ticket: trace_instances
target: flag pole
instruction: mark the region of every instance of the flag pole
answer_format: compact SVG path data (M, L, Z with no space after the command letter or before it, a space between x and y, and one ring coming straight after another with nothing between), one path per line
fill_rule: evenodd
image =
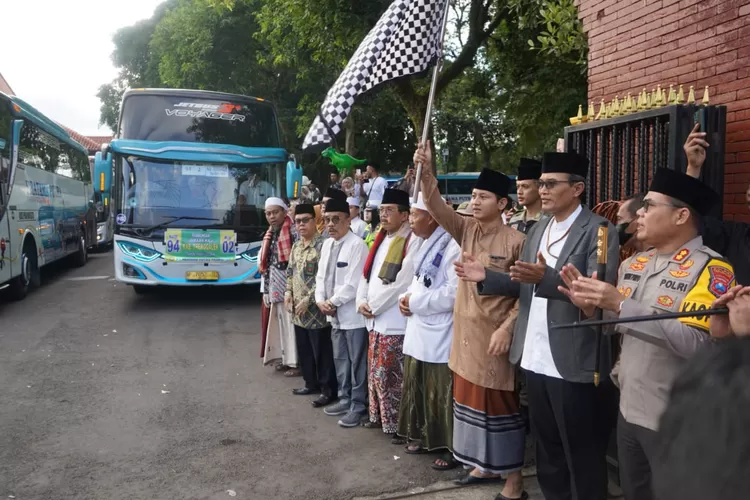
M431 84L428 96L428 100L421 140L420 144L425 145L429 137L429 131L433 106L437 88L438 78L444 62L444 52L443 47L444 39L447 27L447 22L450 4L450 0L445 0L445 10L444 10L438 47L436 56L437 58L433 73ZM416 203L419 195L422 171L423 166L421 162L417 166L412 199L412 203Z
M725 315L729 313L728 309L724 308L714 308L705 310L658 314L617 318L602 320L587 320L565 324L552 325L549 330L554 330L569 329L587 327L615 325L621 324L668 320L694 317L699 318L717 315Z

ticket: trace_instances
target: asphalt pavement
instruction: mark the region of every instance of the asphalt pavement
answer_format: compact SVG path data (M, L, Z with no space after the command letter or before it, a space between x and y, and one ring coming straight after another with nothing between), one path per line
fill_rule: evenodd
M334 419L311 407L312 398L291 395L302 379L288 379L261 364L260 353L260 298L255 288L169 289L139 297L128 287L113 281L112 253L93 254L88 264L79 270L58 266L44 272L43 285L21 302L0 302L0 499L228 499L344 499L373 496L423 487L458 476L459 470L441 473L428 468L433 456L409 456L378 430L340 428ZM489 500L499 488L485 493Z

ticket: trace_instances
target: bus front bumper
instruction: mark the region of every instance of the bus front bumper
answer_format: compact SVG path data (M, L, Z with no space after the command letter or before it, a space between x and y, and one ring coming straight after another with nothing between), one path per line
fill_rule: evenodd
M207 262L199 261L181 262L167 261L162 258L158 258L147 262L124 253L116 244L114 259L116 280L125 284L145 286L218 286L249 285L260 284L261 278L256 261L251 261L241 258L226 262Z

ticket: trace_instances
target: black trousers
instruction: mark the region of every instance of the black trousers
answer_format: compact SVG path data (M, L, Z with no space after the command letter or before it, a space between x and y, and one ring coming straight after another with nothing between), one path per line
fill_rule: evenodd
M653 500L651 464L654 458L657 438L657 432L637 425L628 423L623 416L619 413L617 429L618 459L620 469L621 483L625 500Z
M526 371L526 376L531 426L536 439L537 473L539 484L546 500L607 500L607 469L605 457L607 444L600 420L601 410L599 406L601 399L594 384L575 383Z
M333 351L330 326L320 329L306 329L295 325L295 336L300 368L307 388L314 390L320 390L324 396L336 397L338 391L336 374L333 357Z

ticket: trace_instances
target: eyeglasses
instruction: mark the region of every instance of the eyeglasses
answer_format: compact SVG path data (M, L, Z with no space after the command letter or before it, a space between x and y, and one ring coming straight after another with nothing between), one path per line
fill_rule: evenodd
M310 222L315 219L312 217L307 217L303 218L299 218L295 219L295 223L298 225L310 223Z
M325 224L329 224L336 225L340 223L341 221L341 217L339 216L334 216L330 217L324 217L324 220Z
M657 206L664 206L673 208L677 209L684 208L670 203L661 203L648 199L644 199L641 205L642 210L643 209L644 213L648 212L650 207Z
M552 190L560 184L567 184L571 185L575 184L580 181L561 181L554 179L549 180L538 180L537 183L539 189L545 189Z
M384 216L388 217L395 214L399 211L396 209L391 207L387 207L385 208L380 208L379 213L381 217Z

